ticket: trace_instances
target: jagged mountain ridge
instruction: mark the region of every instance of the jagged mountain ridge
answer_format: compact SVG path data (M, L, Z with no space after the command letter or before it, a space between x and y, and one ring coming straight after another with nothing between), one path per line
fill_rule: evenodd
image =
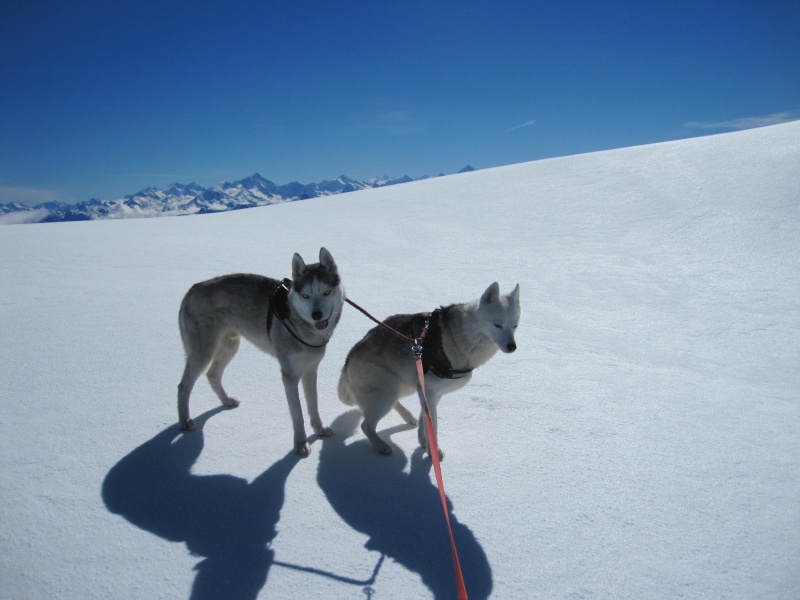
M31 223L77 221L99 219L134 218L188 215L228 211L293 201L415 181L412 177L393 178L389 177L375 178L365 181L354 180L344 175L317 183L303 184L295 181L284 185L279 185L255 173L244 179L232 182L225 181L210 188L205 188L195 183L183 184L175 182L163 188L148 187L136 193L117 200L100 200L95 198L75 204L54 201L42 203L32 207L16 202L5 204L0 203L0 216L12 216L15 223Z

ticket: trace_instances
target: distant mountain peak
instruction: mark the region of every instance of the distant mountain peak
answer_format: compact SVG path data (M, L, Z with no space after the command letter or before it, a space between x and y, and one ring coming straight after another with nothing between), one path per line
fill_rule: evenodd
M458 171L459 174L464 173L475 171L476 169L470 165L465 166L465 167Z
M26 222L48 222L169 216L210 213L248 208L386 186L415 181L410 177L392 178L386 176L365 181L354 180L345 175L318 183L304 184L294 181L284 185L278 185L257 173L238 181L224 181L210 188L205 188L194 182L187 184L173 182L164 188L148 187L117 200L101 200L95 198L72 205L52 202L30 207L18 202L0 205L0 216L16 213L26 214Z

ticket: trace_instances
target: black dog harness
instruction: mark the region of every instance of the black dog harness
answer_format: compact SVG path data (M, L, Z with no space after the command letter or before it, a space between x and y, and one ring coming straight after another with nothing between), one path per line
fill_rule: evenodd
M292 284L291 279L285 278L278 283L270 296L266 324L268 337L270 337L270 330L274 318L276 315L288 332L298 341L307 347L318 348L324 347L329 342L325 339L322 344L317 345L309 343L300 338L298 334L289 326L290 320L290 307L288 299Z
M430 313L419 314L419 322L423 326L419 327L420 333L427 328L422 347L422 358L423 372L427 373L429 371L434 375L443 379L459 379L469 374L474 369L470 367L463 369L454 369L444 351L442 344L442 329L441 322L444 317L441 309L437 309Z

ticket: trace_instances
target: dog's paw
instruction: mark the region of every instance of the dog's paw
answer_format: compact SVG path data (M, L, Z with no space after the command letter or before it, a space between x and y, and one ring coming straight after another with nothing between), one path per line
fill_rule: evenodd
M311 450L310 445L306 442L295 443L294 452L301 457L309 457Z
M194 422L191 418L187 418L184 422L181 423L181 429L185 431L195 431L196 427Z
M317 435L321 437L328 437L333 436L334 432L331 428L324 426L320 426L318 427L314 427L314 430Z
M410 413L400 413L405 423L406 423L411 426L418 426L419 423L416 417L415 417Z
M380 445L376 445L375 448L379 454L387 456L392 454L393 450L391 446L385 443L381 443Z
M223 405L229 408L234 408L239 406L240 402L237 398L233 397L228 397L227 400L223 401L222 402Z
M394 408L405 422L410 425L415 426L418 424L416 417L401 404L402 403L397 402Z
M437 447L439 459L440 462L444 460L445 455L440 446L438 449ZM426 446L428 445L424 443L423 442L422 447L426 453L430 456L430 449Z

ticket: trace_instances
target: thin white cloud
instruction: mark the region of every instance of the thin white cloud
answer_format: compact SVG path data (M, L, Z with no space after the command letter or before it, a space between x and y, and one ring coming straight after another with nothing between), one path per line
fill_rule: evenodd
M506 130L509 131L513 131L529 127L535 124L537 120L528 120L528 121L510 128Z
M28 205L35 205L45 202L57 200L67 202L71 201L65 198L65 193L56 190L16 186L0 186L0 203L9 204L7 203L18 202Z
M172 180L191 177L190 175L182 174L154 173L137 173L134 172L130 173L101 173L97 176L112 178L155 178L172 179Z
M392 134L398 134L417 133L425 131L424 127L415 116L410 111L404 110L385 111L385 112L367 117L360 125L360 128Z
M708 122L692 122L684 123L682 127L694 129L722 129L743 130L756 128L790 122L796 120L800 120L800 111L785 111L762 116L748 117L728 121Z

